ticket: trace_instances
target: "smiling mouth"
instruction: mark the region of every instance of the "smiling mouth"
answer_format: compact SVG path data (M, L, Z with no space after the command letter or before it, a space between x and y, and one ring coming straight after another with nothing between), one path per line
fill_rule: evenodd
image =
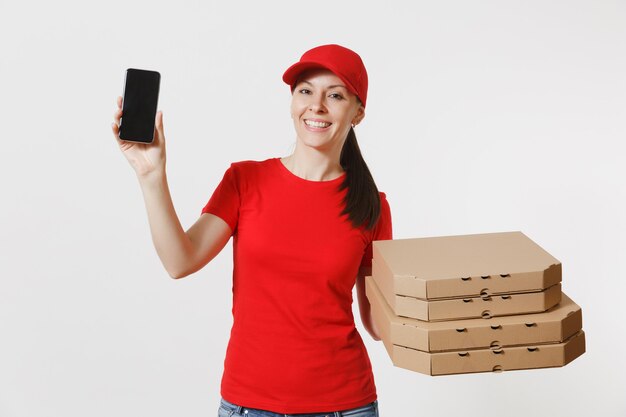
M333 123L326 122L314 121L308 120L306 120L304 121L307 126L315 128L325 128L331 125Z

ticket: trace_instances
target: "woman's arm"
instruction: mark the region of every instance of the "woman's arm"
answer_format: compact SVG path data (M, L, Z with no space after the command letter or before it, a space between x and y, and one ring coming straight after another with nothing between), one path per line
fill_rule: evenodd
M374 340L379 341L381 340L378 329L376 327L372 319L371 307L365 291L365 279L371 279L371 267L361 267L357 276L356 283L357 295L361 320L365 328Z
M111 127L120 149L136 173L140 183L147 211L153 243L160 259L168 274L173 278L181 278L199 270L218 254L225 245L232 233L230 227L224 220L210 213L202 214L193 226L185 233L174 208L166 177L166 150L162 111L157 112L153 142L148 144L137 143L120 140L119 129L122 115L122 96L117 96L117 108L114 114L114 122Z
M163 265L171 277L177 279L187 276L199 270L217 255L226 244L232 233L227 223L219 217L209 213L204 213L186 233L183 229L174 208L165 173L163 170L158 174L139 178L147 212L153 243Z

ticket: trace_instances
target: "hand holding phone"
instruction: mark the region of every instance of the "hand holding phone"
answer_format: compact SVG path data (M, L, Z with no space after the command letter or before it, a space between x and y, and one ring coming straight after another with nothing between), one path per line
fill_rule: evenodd
M154 138L155 130L155 119L157 111L158 100L160 84L160 72L130 68L126 72L124 87L122 115L119 127L119 138L126 141L145 143L152 143Z
M165 172L166 157L165 142L165 137L163 125L163 115L161 111L157 112L155 116L151 117L150 127L152 131L147 142L128 140L128 136L125 136L126 140L120 139L120 128L122 117L127 128L131 123L132 119L123 111L123 96L118 96L116 100L117 107L113 114L113 122L111 125L111 129L120 149L138 176L141 177L153 176L153 174L160 175ZM125 93L133 89L125 89ZM129 98L130 94L124 94ZM146 134L141 137L147 138Z

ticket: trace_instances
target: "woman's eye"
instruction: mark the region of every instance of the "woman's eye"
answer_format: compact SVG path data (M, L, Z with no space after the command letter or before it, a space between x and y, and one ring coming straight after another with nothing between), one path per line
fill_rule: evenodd
M341 100L342 98L343 100L343 96L339 95L341 94L336 93L332 93L330 96L330 97Z
M306 94L310 93L310 90L306 89L301 89L298 91L302 94Z

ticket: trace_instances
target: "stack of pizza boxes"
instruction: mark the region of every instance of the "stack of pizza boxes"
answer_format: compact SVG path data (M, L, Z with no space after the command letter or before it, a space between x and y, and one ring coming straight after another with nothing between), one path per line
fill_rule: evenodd
M366 278L366 293L370 302L374 323L395 366L431 375L485 372L564 366L585 352L585 345L581 308L561 291L561 263L519 231L473 235L377 241L373 242L372 276Z

